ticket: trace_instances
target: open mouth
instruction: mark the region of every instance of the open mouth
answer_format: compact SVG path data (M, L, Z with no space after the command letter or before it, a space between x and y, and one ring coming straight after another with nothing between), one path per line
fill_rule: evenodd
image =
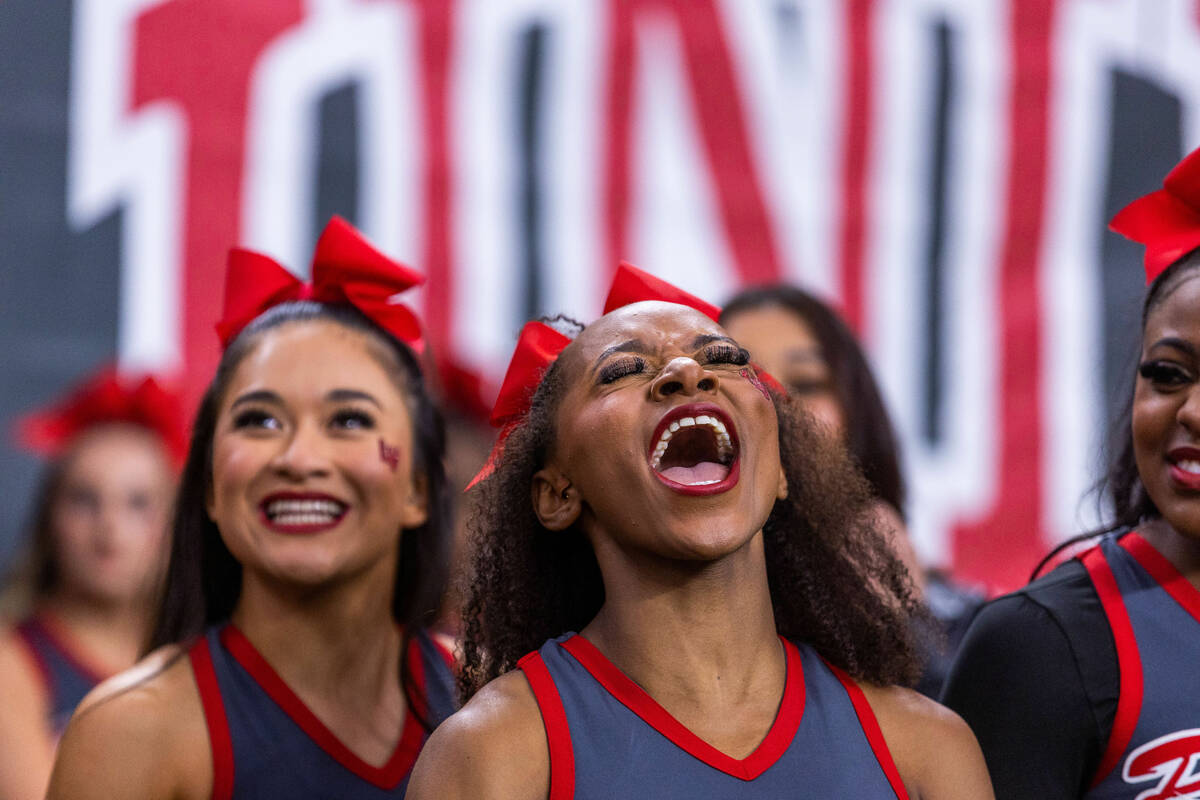
M310 533L325 530L336 526L345 515L348 509L347 505L327 495L309 494L277 493L267 497L260 505L260 513L270 527L281 532L290 533Z
M708 494L723 491L737 482L738 444L736 431L731 421L719 407L707 403L681 406L668 413L657 426L650 451L649 463L656 476L671 488L688 493Z

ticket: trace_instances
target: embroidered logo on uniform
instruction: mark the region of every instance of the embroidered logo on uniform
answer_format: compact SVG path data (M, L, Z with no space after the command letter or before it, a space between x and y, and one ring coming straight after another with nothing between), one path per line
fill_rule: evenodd
M1157 778L1160 782L1153 788L1138 794L1135 800L1157 800L1171 798L1178 800L1200 800L1200 728L1193 728L1159 737L1139 747L1128 756L1123 767L1122 777L1126 783L1135 784Z

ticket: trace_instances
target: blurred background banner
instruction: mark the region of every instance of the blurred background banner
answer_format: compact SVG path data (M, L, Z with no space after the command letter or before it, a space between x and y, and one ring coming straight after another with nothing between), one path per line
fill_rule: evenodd
M0 286L0 412L6 418L47 399L103 359L181 374L194 404L215 363L225 252L234 242L262 250L304 275L315 236L331 213L346 215L381 246L430 276L419 300L445 380L482 390L463 404L488 402L523 320L547 312L594 318L617 260L624 258L718 304L743 285L785 280L809 287L841 308L869 349L904 441L912 530L923 558L993 587L1018 584L1049 544L1096 521L1096 503L1083 495L1100 470L1108 420L1133 379L1141 274L1138 249L1104 230L1119 206L1152 188L1200 135L1200 3L1190 0L399 0L6 0L0 4L0 226L6 253ZM17 552L35 464L7 439L0 454L0 490L8 506L0 527L0 564Z

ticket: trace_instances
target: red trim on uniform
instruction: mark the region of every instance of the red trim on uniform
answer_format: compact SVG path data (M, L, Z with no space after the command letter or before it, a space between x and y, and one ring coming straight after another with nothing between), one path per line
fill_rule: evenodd
M15 629L16 637L22 644L34 666L44 690L48 706L53 706L53 687L51 671L35 641L33 630L40 628L30 619L18 624Z
M800 724L805 704L805 687L800 654L793 644L781 637L786 653L786 687L775 719L761 744L745 759L736 759L720 751L699 737L677 720L639 686L610 661L589 640L576 635L560 643L609 693L662 735L689 754L712 767L744 781L752 781L777 762L790 745Z
M869 744L892 789L900 800L908 800L909 796L883 735L876 716L868 700L857 682L842 670L829 662L824 662L845 688Z
M407 656L409 674L415 684L416 692L413 698L406 698L406 702L415 703L421 705L415 711L427 720L429 716L429 706L427 697L425 667L422 648L418 639L414 638L408 641Z
M430 641L434 644L435 648L447 666L453 673L457 674L458 670L458 664L452 650L441 643L436 635L431 632L429 634Z
M267 694L319 747L344 767L362 779L384 790L392 790L408 775L424 742L424 731L415 714L406 714L402 733L393 754L384 765L377 767L366 762L348 748L301 700L239 630L231 624L220 631L220 642Z
M189 656L203 709L212 753L213 781L211 800L228 800L232 798L234 783L234 757L232 743L222 698L207 638L201 637L189 650Z
M34 616L30 623L46 637L49 642L70 665L95 684L102 682L115 673L91 664L76 641L63 624L48 612L43 611Z
M1117 765L1132 738L1140 712L1143 694L1143 671L1131 622L1113 572L1100 547L1095 547L1080 557L1095 587L1114 638L1116 648L1120 681L1118 704L1107 746L1091 784L1093 788L1101 783Z
M1139 534L1135 532L1122 537L1119 543L1184 610L1200 623L1200 592L1174 565Z
M523 671L537 701L546 733L549 752L550 770L550 788L548 800L572 800L575 789L575 778L573 749L568 722L561 699L553 680L540 654L536 650L518 660L518 667Z

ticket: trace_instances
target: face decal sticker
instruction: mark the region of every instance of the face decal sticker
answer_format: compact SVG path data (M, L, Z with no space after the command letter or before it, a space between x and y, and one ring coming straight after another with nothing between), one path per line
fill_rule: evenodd
M740 369L740 375L747 380L770 402L771 398L765 386L756 374L751 370L747 368Z
M381 460L388 465L393 472L398 469L400 456L399 448L388 445L381 437L379 440L379 455Z

